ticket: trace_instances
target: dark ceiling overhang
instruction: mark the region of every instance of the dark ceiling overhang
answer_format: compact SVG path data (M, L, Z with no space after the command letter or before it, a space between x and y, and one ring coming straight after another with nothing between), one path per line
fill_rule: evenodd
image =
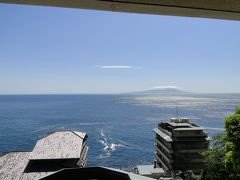
M152 14L166 15L179 16L198 17L207 18L224 19L233 20L240 20L240 0L0 0L0 2L4 3L19 4L31 5L48 6L86 9L101 10L121 12L139 13Z

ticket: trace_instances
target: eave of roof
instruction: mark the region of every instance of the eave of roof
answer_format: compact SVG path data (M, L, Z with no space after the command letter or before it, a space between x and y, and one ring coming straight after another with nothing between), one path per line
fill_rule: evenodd
M154 14L166 15L179 16L198 17L205 18L226 19L233 20L240 20L240 7L239 0L192 0L137 0L0 0L0 2L5 3L17 4L32 5L49 6L73 8L89 9L110 11L123 12L137 13Z

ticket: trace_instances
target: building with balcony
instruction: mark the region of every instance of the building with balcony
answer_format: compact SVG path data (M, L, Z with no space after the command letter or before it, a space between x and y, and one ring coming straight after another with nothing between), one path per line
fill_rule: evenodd
M203 165L203 156L199 153L207 149L209 145L209 140L207 134L204 130L204 128L189 122L190 121L186 118L177 119L179 118L173 118L168 122L162 122L158 124L158 128L155 128L154 131L156 134L156 156L157 166L163 168L166 173L181 171L193 170L194 171L202 169Z

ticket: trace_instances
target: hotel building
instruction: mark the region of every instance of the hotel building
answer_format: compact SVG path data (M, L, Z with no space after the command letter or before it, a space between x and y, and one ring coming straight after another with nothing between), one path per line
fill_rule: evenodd
M169 173L171 172L193 170L193 171L202 169L203 165L203 156L199 153L207 149L209 145L209 140L207 134L204 130L205 129L189 122L190 121L186 118L177 119L179 118L173 118L168 122L162 122L158 124L158 128L155 128L154 131L156 134L156 161L157 167L163 168L165 172Z

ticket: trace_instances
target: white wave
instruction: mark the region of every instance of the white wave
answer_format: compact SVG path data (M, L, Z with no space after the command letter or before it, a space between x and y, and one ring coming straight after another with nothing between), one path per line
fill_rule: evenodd
M115 151L117 147L126 147L124 145L120 144L116 144L112 143L109 148L113 151Z
M104 137L105 137L104 132L103 134L103 130L101 130L101 136Z
M108 145L105 141L101 140L98 141L104 146L104 150L105 149L109 146Z
M119 147L125 147L125 146L121 144L111 143L113 142L107 142L112 139L111 138L107 138L103 132L103 131L102 129L100 133L102 138L98 140L100 141L99 142L103 145L103 148L104 154L100 154L99 158L105 158L110 156L112 152L113 152Z

